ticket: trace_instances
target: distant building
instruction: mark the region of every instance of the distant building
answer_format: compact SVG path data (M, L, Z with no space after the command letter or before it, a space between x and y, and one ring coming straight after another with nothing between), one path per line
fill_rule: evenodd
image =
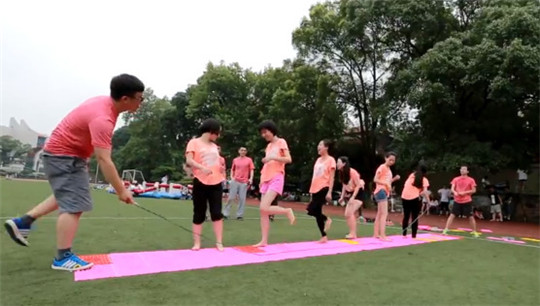
M19 124L15 118L10 118L9 125L5 126L1 125L0 128L0 136L10 136L24 144L30 145L33 149L28 155L33 159L26 164L36 172L42 172L43 165L41 159L43 151L43 148L48 137L47 135L37 132L30 128L27 123L22 119Z

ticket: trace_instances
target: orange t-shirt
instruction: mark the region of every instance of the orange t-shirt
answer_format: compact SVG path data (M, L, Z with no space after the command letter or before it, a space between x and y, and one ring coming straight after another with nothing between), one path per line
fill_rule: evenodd
M415 175L414 173L409 176L404 185L404 187L402 193L401 198L407 200L412 200L418 198L423 190L429 187L429 181L424 177L422 181L423 188L419 188L413 185L415 179Z
M273 160L270 161L265 163L261 171L261 182L267 182L271 180L278 174L285 174L285 163ZM287 143L284 139L278 137L277 141L268 143L265 152L265 158L274 157L285 157L285 152L289 150Z
M355 181L357 180L361 181L360 179L360 175L355 169L351 168L350 169L350 178L348 183L346 184L345 185L345 190L348 192L354 192L354 190L357 186L356 187ZM360 187L362 183L360 181Z
M186 155L189 153L193 153L193 160L211 170L212 174L205 174L199 169L192 167L194 176L205 185L216 185L221 183L225 178L217 145L214 143L209 143L205 142L199 138L196 138L189 141L186 150Z
M392 173L390 168L384 164L383 164L378 167L378 168L374 177L378 180L386 182L390 185L392 181ZM387 186L380 184L377 183L374 192L375 193L379 192L382 189L386 191L387 195L390 195L390 191Z
M317 160L314 166L312 181L311 186L309 192L313 194L318 192L322 189L326 187L330 187L332 176L332 170L336 170L336 162L334 158L329 155L324 161L321 156Z

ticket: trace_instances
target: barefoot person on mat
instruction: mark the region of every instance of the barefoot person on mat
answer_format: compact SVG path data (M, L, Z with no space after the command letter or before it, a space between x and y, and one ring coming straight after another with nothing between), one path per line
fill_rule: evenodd
M82 213L91 210L93 205L90 193L89 178L87 164L88 159L94 152L101 169L106 179L112 186L121 201L130 204L134 203L131 192L126 189L111 158L112 134L119 114L126 111L135 112L140 106L143 99L144 84L137 78L126 73L112 78L110 85L110 96L100 96L89 99L69 113L53 131L44 148L43 160L46 174L53 194L19 218L10 219L5 222L5 228L12 239L20 245L29 246L28 237L32 223L37 219L54 211L59 210L56 228L57 244L57 254L53 260L51 267L57 270L75 271L91 268L93 263L84 261L72 252L72 245Z
M190 140L186 148L186 163L191 167L194 176L192 193L193 207L193 237L194 241L193 250L199 250L201 247L200 237L202 232L202 225L205 220L208 207L216 239L216 247L219 251L223 251L222 237L223 229L222 199L223 189L223 182L225 178L219 152L218 147L215 143L221 132L221 125L216 119L206 119L199 128L201 136Z
M260 188L261 198L260 207L261 241L253 246L260 247L265 247L268 243L268 238L270 227L270 220L269 215L287 215L291 225L295 223L294 211L290 208L285 208L271 205L273 200L279 195L283 193L285 170L285 165L292 162L287 143L284 139L277 136L277 128L274 122L270 121L264 121L259 126L259 131L261 135L268 143L265 152L265 156L262 160L264 165L261 171Z
M357 239L357 213L363 204L365 182L360 179L360 174L354 169L350 167L350 163L348 157L344 156L338 157L337 165L340 181L343 184L341 198L337 201L340 203L346 201L345 218L350 232L344 237L347 239Z
M322 243L327 242L327 234L326 233L330 228L332 220L322 213L322 208L327 202L331 202L332 198L332 192L336 167L336 162L334 158L327 153L330 145L330 140L322 140L318 145L317 149L320 156L317 160L314 166L312 181L310 188L311 200L307 208L308 215L315 217L322 238L318 241Z

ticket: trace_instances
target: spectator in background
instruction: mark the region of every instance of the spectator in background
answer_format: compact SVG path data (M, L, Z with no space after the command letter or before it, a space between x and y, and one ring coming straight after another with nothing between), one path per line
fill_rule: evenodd
M510 187L506 186L504 193L503 202L503 208L502 206L503 212L503 219L510 221L513 213L513 196L511 192L510 191Z
M518 187L517 192L523 193L522 192L524 191L525 185L528 179L528 175L527 174L524 170L519 169L517 170L518 180Z
M483 177L481 181L482 186L484 190L487 190L489 185L490 185L490 183L488 179L488 176L487 175Z
M450 201L451 191L446 185L439 189L438 192L440 199L440 206L439 214L443 214L448 215L449 213L449 203Z
M489 184L488 189L488 194L490 201L490 203L492 218L490 221L498 221L502 222L503 221L501 205L502 205L502 199L498 193L496 191L494 186Z

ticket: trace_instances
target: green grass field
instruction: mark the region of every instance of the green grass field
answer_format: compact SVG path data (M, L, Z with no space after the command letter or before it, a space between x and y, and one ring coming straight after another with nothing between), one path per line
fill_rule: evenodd
M262 264L81 282L74 282L72 273L50 270L50 264L55 252L55 215L51 215L36 222L36 229L30 237L31 246L27 248L17 246L2 232L0 244L0 305L268 305L524 305L538 305L540 301L540 249L470 239L340 255ZM95 209L84 216L73 249L80 254L90 254L187 248L191 247L191 235L137 208L119 203L115 196L102 191L94 191ZM3 219L21 214L49 194L48 184L37 182L1 181L0 214ZM246 221L226 221L224 242L226 246L245 245L257 243L260 235L257 208L246 208ZM283 218L272 223L271 242L314 240L319 238L314 220L299 212L297 225L291 228ZM191 227L191 202L165 200L139 199L140 203L166 216L173 217L182 226ZM345 222L336 218L328 238L341 239L346 232ZM371 226L363 225L358 228L362 236L371 235ZM204 235L213 237L210 224L205 224ZM398 234L398 229L390 228L388 234ZM205 241L204 246L211 247L212 241Z

